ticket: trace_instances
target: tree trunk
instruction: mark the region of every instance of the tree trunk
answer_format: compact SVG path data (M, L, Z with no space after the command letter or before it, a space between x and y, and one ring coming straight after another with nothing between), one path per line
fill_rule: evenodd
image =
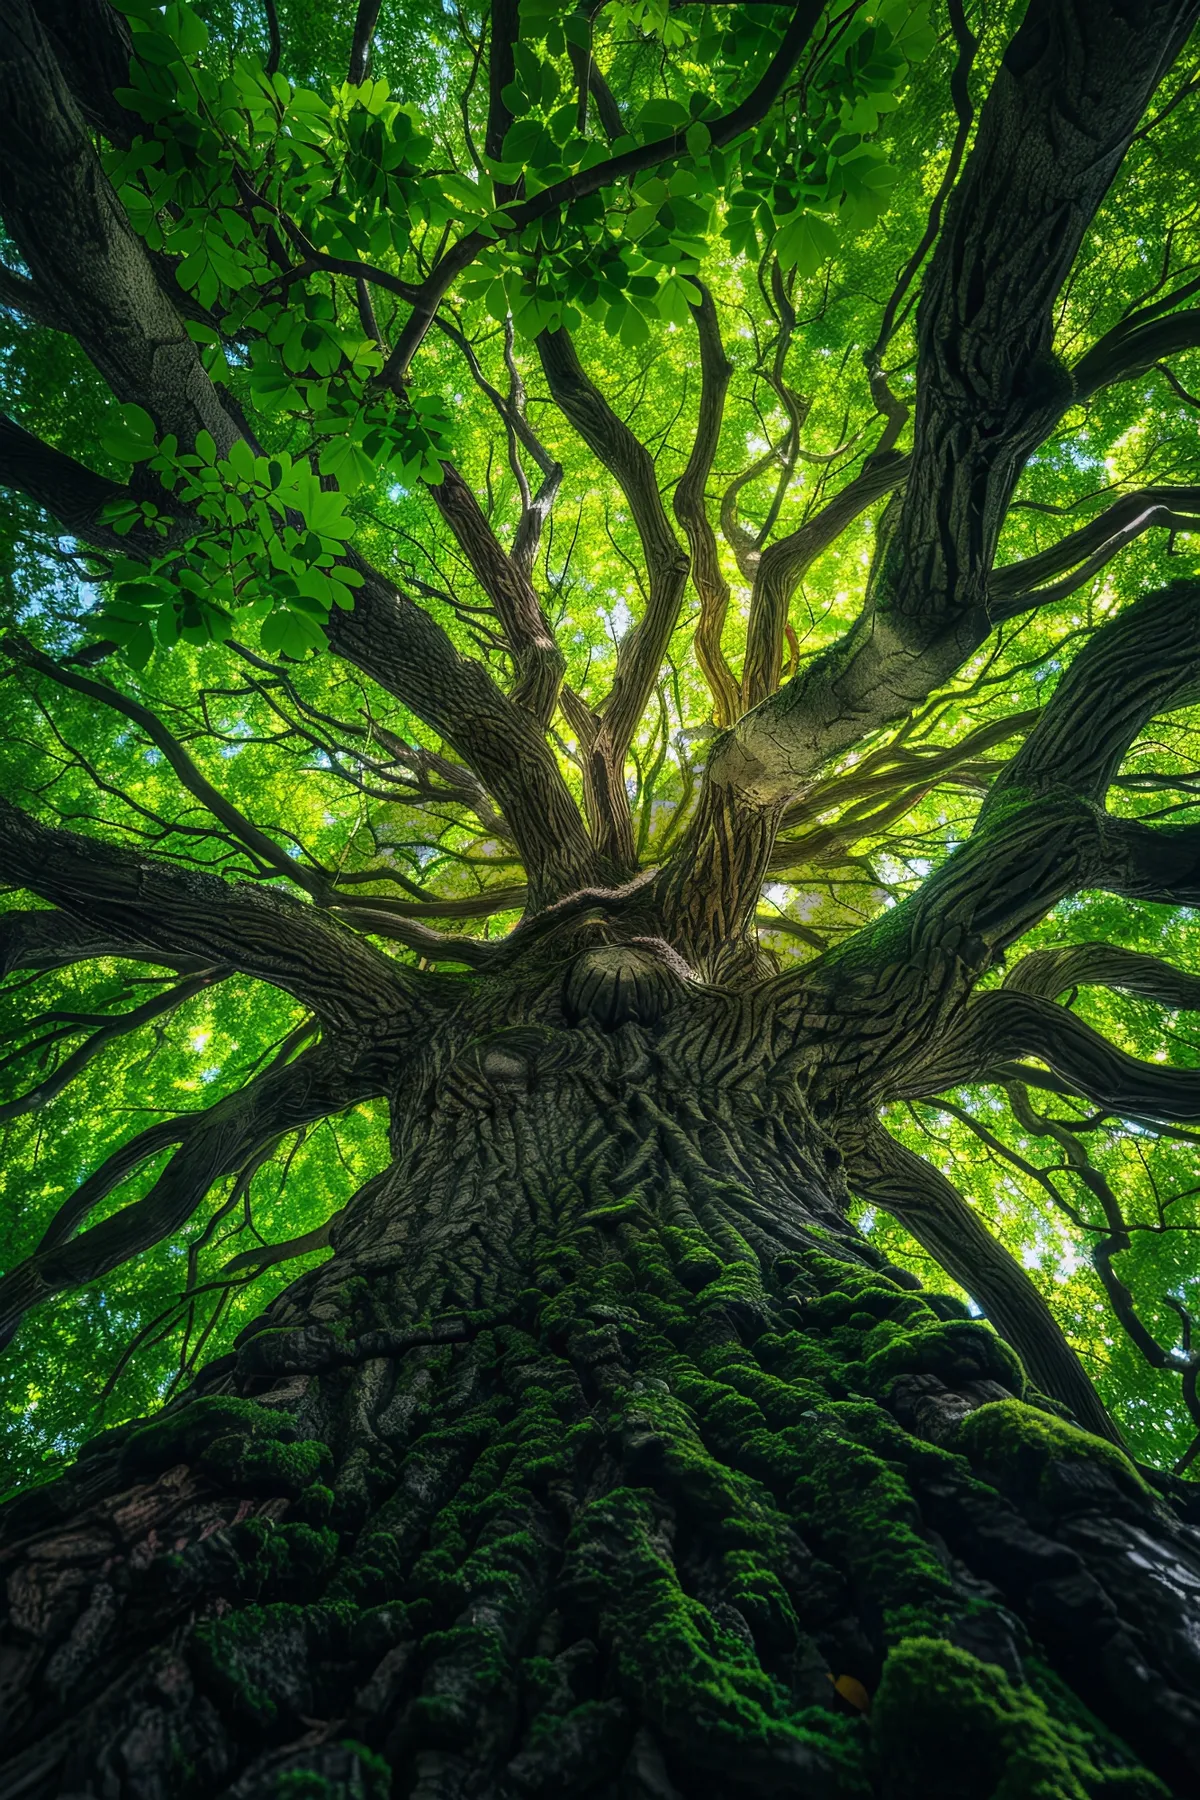
M615 945L584 959L557 1014L492 981L493 1030L460 1026L395 1097L395 1162L346 1209L329 1263L298 1280L227 1357L152 1422L105 1434L63 1478L10 1504L2 1528L10 1608L0 1651L6 1719L0 1793L140 1800L277 1796L641 1800L686 1796L1146 1796L1189 1791L1200 1770L1200 1539L1114 1448L1021 1399L1024 1375L993 1329L881 1261L847 1222L839 1155L750 1000L699 989L671 1011L663 962Z

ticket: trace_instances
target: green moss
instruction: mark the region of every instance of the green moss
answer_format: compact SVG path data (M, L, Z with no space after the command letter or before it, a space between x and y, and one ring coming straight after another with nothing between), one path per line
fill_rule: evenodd
M1070 1504L1073 1494L1057 1477L1062 1466L1085 1464L1104 1471L1125 1496L1145 1504L1154 1504L1153 1493L1120 1448L1060 1419L1013 1399L986 1404L968 1415L958 1428L955 1445L985 1477L1013 1497L1035 1497L1053 1511Z
M991 1610L952 1582L914 1498L926 1474L973 1485L1041 1487L1071 1457L1138 1479L1120 1454L1013 1400L978 1410L961 1430L961 1456L914 1438L883 1405L898 1376L930 1370L952 1384L989 1375L1017 1391L1023 1378L1010 1352L987 1326L938 1309L878 1271L809 1250L762 1270L737 1235L640 1222L534 1257L546 1276L460 1346L422 1353L425 1409L404 1448L348 1447L330 1495L326 1447L297 1440L292 1421L251 1403L200 1402L137 1434L138 1467L187 1459L233 1492L287 1494L294 1503L282 1528L254 1518L235 1528L234 1609L197 1629L200 1681L253 1733L279 1736L311 1712L309 1687L346 1678L347 1700L402 1638L412 1687L397 1702L397 1771L426 1748L458 1756L464 1744L517 1744L512 1793L553 1796L615 1777L642 1721L663 1740L668 1760L711 1788L924 1800L1091 1800L1160 1795L1047 1688L1020 1687L954 1645L995 1641L970 1615ZM858 1635L847 1662L867 1680L891 1650L874 1725L883 1783L868 1784L870 1725L847 1707L801 1705L796 1696L825 1690L823 1659L847 1628ZM584 1641L593 1661L577 1681L568 1659Z
M720 1274L702 1287L696 1297L701 1306L749 1306L757 1311L767 1307L767 1298L756 1264L738 1260L725 1265Z
M723 1264L703 1236L674 1227L664 1227L659 1234L673 1262L674 1276L687 1291L696 1292L720 1276Z
M327 1445L315 1440L285 1443L275 1438L265 1438L239 1433L226 1433L207 1444L199 1457L200 1467L212 1478L227 1482L240 1492L299 1496L332 1466L332 1457Z
M879 1348L875 1348L873 1332L866 1342L865 1375L870 1390L885 1396L893 1380L902 1374L933 1373L949 1385L984 1378L995 1380L1018 1395L1024 1392L1025 1378L1022 1366L1013 1349L988 1325L972 1320L935 1321L917 1329L898 1332Z
M789 1512L804 1522L805 1535L815 1539L827 1556L851 1576L857 1589L882 1613L885 1638L892 1642L911 1631L917 1619L926 1630L939 1630L963 1609L943 1566L924 1534L920 1513L901 1468L858 1440L863 1405L832 1403L806 1423L783 1434L794 1447L801 1473L789 1496Z
M533 1720L520 1753L506 1772L506 1782L514 1793L540 1800L562 1800L569 1794L596 1792L600 1784L615 1777L630 1748L631 1728L627 1707L619 1700L590 1700L562 1712L540 1713Z
M347 1754L348 1767L333 1778L311 1769L286 1769L275 1776L270 1800L387 1800L392 1788L392 1772L385 1760L361 1744L346 1740L341 1747Z
M746 1641L723 1628L704 1606L683 1591L674 1567L657 1542L653 1494L624 1487L588 1505L569 1539L567 1581L580 1603L594 1613L598 1635L611 1652L617 1689L685 1758L714 1772L771 1773L777 1785L789 1781L797 1791L834 1791L847 1797L868 1792L860 1777L853 1742L833 1717L791 1707L785 1691L764 1671Z
M599 1207L595 1207L582 1215L582 1222L593 1225L611 1224L638 1219L644 1212L644 1202L634 1194Z
M308 1674L309 1639L305 1611L301 1606L275 1604L268 1606L253 1605L199 1625L194 1636L194 1652L201 1680L244 1721L259 1729L273 1725L280 1716L297 1718L309 1709L311 1689Z
M345 1560L329 1590L329 1598L351 1600L360 1605L383 1604L399 1592L408 1574L396 1537L390 1532L369 1531L359 1538L352 1555Z
M888 1657L872 1710L872 1732L887 1800L962 1800L969 1794L992 1800L1089 1800L1121 1793L1144 1800L1166 1796L1160 1784L1139 1771L1097 1768L1084 1735L1054 1719L1031 1688L1014 1685L1002 1670L939 1638L911 1638L898 1645Z
M248 1586L269 1592L311 1597L316 1587L328 1574L337 1559L338 1541L335 1533L292 1522L277 1525L272 1519L255 1516L229 1528L229 1540L242 1566L242 1579Z
M289 1416L248 1401L223 1397L201 1397L163 1413L131 1435L122 1449L120 1466L122 1476L156 1472L179 1463L189 1463L200 1457L212 1440L233 1433L286 1444L296 1438L296 1427Z
M1139 1764L1127 1744L1089 1710L1060 1676L1035 1655L1026 1655L1023 1660L1026 1681L1052 1715L1071 1730L1078 1741L1086 1747L1091 1760L1100 1767L1093 1792L1112 1800L1164 1800L1165 1792L1162 1784Z
M771 1652L786 1653L795 1649L800 1639L800 1628L793 1604L776 1571L762 1554L752 1550L736 1549L724 1553L722 1566L726 1581L725 1598L741 1612L752 1629L756 1642Z
M334 1492L324 1483L317 1481L308 1486L292 1507L292 1517L315 1527L322 1527L329 1520L334 1504Z

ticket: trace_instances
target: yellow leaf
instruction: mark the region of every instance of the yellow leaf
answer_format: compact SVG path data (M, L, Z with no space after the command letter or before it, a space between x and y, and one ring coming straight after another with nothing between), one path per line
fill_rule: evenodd
M829 1678L838 1695L859 1711L864 1713L870 1710L871 1701L869 1693L861 1681L847 1673L834 1678L831 1674Z

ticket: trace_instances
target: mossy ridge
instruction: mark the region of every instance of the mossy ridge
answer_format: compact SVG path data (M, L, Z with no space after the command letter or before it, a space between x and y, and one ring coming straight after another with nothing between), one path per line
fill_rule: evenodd
M1051 1512L1071 1504L1072 1496L1055 1481L1058 1465L1082 1464L1093 1470L1101 1468L1124 1498L1147 1508L1158 1504L1152 1491L1127 1456L1116 1445L1097 1438L1060 1418L1010 1400L990 1402L968 1415L957 1428L955 1444L988 1481L1010 1496L1037 1500Z
M254 1401L221 1395L181 1400L132 1433L122 1443L120 1461L121 1473L131 1475L157 1472L176 1463L189 1462L201 1456L214 1440L223 1436L257 1434L262 1440L292 1443L299 1433L289 1412L263 1407Z
M429 1553L412 1571L435 1615L498 1582L513 1602L530 1582L534 1535L490 1528L525 1494L601 1454L602 1441L581 1413L580 1371L638 1367L608 1417L603 1448L620 1435L623 1463L641 1484L592 1501L568 1538L562 1584L610 1657L619 1694L671 1744L702 1743L704 1762L743 1772L752 1762L793 1762L817 1792L870 1792L860 1722L796 1705L766 1667L795 1646L802 1626L778 1565L788 1565L783 1537L797 1517L858 1590L883 1606L881 1649L903 1647L919 1631L953 1651L945 1637L978 1602L964 1602L922 1532L920 1514L905 1478L911 1461L946 1459L949 1454L910 1437L876 1402L894 1375L916 1369L954 1376L1011 1373L1012 1359L985 1325L939 1318L923 1300L880 1276L816 1256L804 1260L816 1300L800 1299L798 1329L780 1328L779 1302L740 1257L727 1263L695 1234L642 1235L633 1255L559 1270L551 1294L539 1293L533 1331L511 1324L494 1333L506 1390L519 1407L508 1420L496 1405L471 1475L431 1528ZM524 1678L496 1634L454 1627L429 1633L420 1648L427 1675L407 1722L408 1747L447 1745L498 1707L509 1717ZM730 1629L684 1585L671 1558L654 1547L654 1514L665 1505L685 1535L721 1547L721 1594L746 1629ZM752 1316L770 1309L774 1328L749 1345L721 1317L746 1323L747 1302ZM540 1710L538 1740L547 1747L556 1734ZM690 1292L710 1304L689 1315L682 1303ZM547 1337L567 1353L547 1356Z
M642 1726L652 1728L686 1793L718 1771L732 1796L790 1784L834 1800L892 1794L889 1748L909 1713L932 1744L961 1704L995 1765L994 1793L1006 1800L1084 1800L1125 1787L1140 1800L1163 1792L1048 1681L1033 1687L985 1659L990 1642L1012 1646L1012 1619L960 1585L926 1528L917 1495L923 1480L951 1472L963 1493L1035 1487L1055 1461L1102 1467L1139 1506L1143 1492L1120 1454L1013 1398L971 1413L951 1448L925 1442L903 1427L885 1405L897 1379L916 1372L954 1381L1011 1372L1010 1354L985 1324L942 1310L877 1270L813 1250L751 1263L736 1232L719 1242L699 1228L605 1223L563 1244L534 1245L535 1280L505 1312L478 1314L469 1341L412 1352L423 1398L383 1440L328 1446L300 1433L311 1412L215 1396L185 1402L116 1446L125 1474L143 1478L185 1460L208 1485L285 1508L282 1524L255 1515L217 1535L229 1554L224 1586L233 1608L196 1626L188 1653L198 1682L242 1744L284 1739L315 1699L350 1712L357 1690L393 1668L392 1725L361 1721L369 1750L397 1769L509 1770L506 1795L580 1793L596 1771L621 1769ZM835 1697L839 1675L879 1691L872 1724ZM311 1392L349 1393L357 1373L312 1377ZM346 1299L372 1327L379 1308L356 1287ZM914 1711L903 1696L922 1674L934 1683ZM361 1472L357 1509L345 1503L352 1469Z
M886 1800L961 1800L968 1794L986 1800L1129 1800L1167 1800L1168 1790L1151 1774L1135 1767L1097 1764L1098 1735L1052 1713L1044 1699L1028 1685L1016 1686L1000 1668L940 1639L911 1637L896 1647L888 1657L872 1711L872 1738Z

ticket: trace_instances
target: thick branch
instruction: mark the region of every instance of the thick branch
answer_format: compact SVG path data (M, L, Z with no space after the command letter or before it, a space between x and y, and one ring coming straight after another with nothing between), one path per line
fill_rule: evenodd
M182 974L197 974L210 965L203 957L173 955L144 944L136 945L106 932L93 930L80 921L56 910L14 910L0 913L0 979L17 970L50 971L85 961L125 958L168 967Z
M601 127L610 142L625 134L626 128L618 105L606 80L600 70L590 47L585 48L571 40L566 47L579 90L578 130L582 133L586 130L589 95L595 107ZM589 26L599 7L587 0L582 0L575 10L575 16L585 21Z
M649 597L641 618L620 645L612 688L599 708L603 722L586 752L593 812L593 831L602 848L628 871L635 866L633 836L624 784L624 760L660 673L686 590L689 562L667 518L652 457L582 369L568 333L544 333L537 341L552 397L604 467L614 476L626 497L640 540L649 582Z
M1147 826L1132 820L1117 820L1110 816L1106 823L1106 855L1093 885L1128 898L1177 906L1200 906L1200 826Z
M977 1301L1001 1335L1016 1349L1036 1387L1068 1408L1082 1427L1120 1444L1120 1435L1038 1288L1014 1257L992 1235L976 1212L941 1172L877 1126L847 1147L847 1179L854 1193L891 1213L957 1282Z
M222 1266L221 1275L226 1276L249 1269L259 1272L264 1269L329 1247L332 1232L344 1215L344 1208L336 1212L323 1224L300 1236L280 1243L255 1247L237 1254Z
M130 543L102 524L100 516L106 506L133 498L129 489L94 472L37 438L8 416L0 413L0 485L25 494L53 516L67 533L107 552L130 551ZM155 539L154 551L161 550L161 542Z
M408 705L448 741L499 801L526 862L535 899L571 892L588 879L603 882L608 872L589 844L577 809L541 732L525 714L505 698L482 663L460 656L438 623L358 557L351 558L364 577L351 613L333 609L326 626L331 647ZM118 539L97 522L100 509L126 491L44 444L10 421L0 419L0 483L28 492L74 534L99 547L138 553L137 537Z
M0 209L36 280L45 280L70 309L79 341L121 399L138 402L186 448L205 427L223 454L242 432L226 413L177 314L167 301L103 171L28 0L16 0L0 28L0 138L6 140L0 174ZM607 879L608 871L595 857L568 789L539 731L502 695L483 666L458 656L444 631L374 571L359 565L367 579L350 614L336 609L329 622L329 642L442 733L496 795L517 836L535 895L570 892L584 881ZM63 477L68 500L78 506L80 478L42 457L36 477L44 495L52 477ZM10 455L9 480L24 490L25 476Z
M543 726L548 725L556 708L565 662L526 570L505 552L466 481L452 464L442 463L443 481L428 490L467 558L476 577L495 608L513 658L516 678L510 698Z
M600 706L615 754L623 757L652 693L678 616L688 573L688 559L668 520L652 456L627 425L619 418L584 371L568 333L544 333L537 341L552 397L604 467L614 476L627 500L641 543L649 584L649 602L642 617L621 645L612 689Z
M67 831L46 827L0 798L0 860L7 879L48 900L90 932L127 947L125 955L162 949L169 959L200 957L262 979L295 995L321 1017L354 1031L392 1012L419 1017L422 1009L416 975L394 963L325 913L275 889L228 882L198 870L180 867Z
M700 303L692 308L698 334L701 359L701 390L696 431L689 460L674 495L675 516L686 534L691 560L691 578L700 602L700 616L694 640L697 659L712 694L717 724L723 728L733 724L739 708L738 685L722 651L722 635L731 592L721 567L718 546L706 504L706 488L719 440L727 391L733 368L722 343L716 308L708 288L700 286Z
M504 138L513 121L513 114L503 96L503 90L515 81L514 47L520 36L519 0L491 0L488 75L488 112L485 140L485 154L496 163L502 161ZM506 188L500 198L505 198L511 190Z
M1137 600L1098 631L1072 661L1035 729L995 784L979 820L984 829L994 810L1011 804L1015 795L1066 788L1083 798L1101 802L1129 748L1148 720L1182 702L1195 688L1200 672L1200 581L1180 581Z
M1200 309L1192 308L1149 319L1138 313L1121 323L1097 342L1075 366L1071 373L1074 399L1085 400L1105 386L1145 374L1165 357L1200 346Z
M714 751L710 779L731 783L759 805L782 796L826 757L848 748L866 732L898 719L946 679L988 635L987 587L999 531L1023 463L1072 401L1072 384L1051 353L1054 301L1151 95L1200 13L1197 0L1144 0L1134 11L1108 0L1081 8L1071 0L1033 0L997 74L926 277L919 314L917 404L911 469L899 513L880 541L867 610L843 640L742 721Z
M330 646L407 705L438 732L479 776L507 819L529 876L531 902L537 906L592 882L607 883L611 863L589 843L580 814L542 732L529 715L506 699L481 661L459 655L441 626L368 565L357 563L366 578L351 612L333 611L327 624Z
M868 459L860 473L803 525L763 551L757 567L751 599L743 677L743 705L753 708L778 689L789 602L800 581L821 553L835 543L851 523L880 498L897 488L906 478L910 459L895 452Z
M1004 989L1052 1001L1078 986L1099 985L1147 998L1172 1009L1200 1010L1200 977L1192 975L1155 956L1100 942L1090 942L1053 949L1034 951L1017 962L1004 978Z
M971 1002L958 1025L930 1048L919 1075L910 1075L898 1097L922 1098L963 1082L992 1078L997 1067L1027 1054L1039 1059L1080 1094L1113 1112L1182 1123L1200 1119L1200 1072L1142 1062L1124 1053L1068 1010L1031 995L1001 989L983 993Z
M100 165L88 129L30 0L12 0L0 17L0 213L37 286L52 294L83 347L120 400L143 404L163 434L174 433L183 446L192 443L200 429L208 429L222 455L240 434L204 371L177 311L163 294L146 253ZM65 19L72 8L57 6Z
M370 898L370 909L404 919L489 917L501 912L521 910L528 906L528 890L524 883L486 888L475 894L422 900L399 900L375 895ZM345 895L339 897L339 905L346 905Z
M380 9L381 0L359 0L353 35L348 74L350 84L359 85L367 79L370 69L372 42Z
M128 85L133 38L126 20L109 0L34 0L34 10L51 44L76 104L87 121L118 148L127 149L135 137L145 132L144 122L115 99L115 89Z
M1074 591L1107 564L1125 546L1153 526L1175 531L1200 531L1200 487L1149 487L1123 496L1092 521L1043 552L995 571L989 583L989 608L995 621L1009 618L1031 606L1052 604ZM1041 585L1062 574L1067 578L1049 587Z
M264 10L266 18L268 41L268 51L264 66L266 74L271 77L278 70L282 52L282 46L276 0L264 0Z
M497 946L476 938L450 936L415 921L392 915L383 906L374 904L374 896L358 900L341 900L333 910L348 920L359 932L387 938L415 951L428 961L458 963L481 968L494 960Z

